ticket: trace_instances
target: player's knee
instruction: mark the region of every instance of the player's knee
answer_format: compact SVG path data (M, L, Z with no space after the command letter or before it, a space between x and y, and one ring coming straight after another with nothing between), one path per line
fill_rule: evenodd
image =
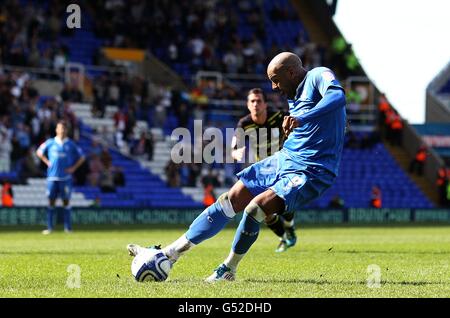
M226 192L219 196L219 197L217 200L217 202L221 205L222 209L226 216L230 217L230 218L235 216L236 214L231 203L228 192Z
M252 201L247 206L244 211L246 213L260 223L265 220L266 216L265 212L262 209L258 204Z
M233 209L236 213L240 212L244 209L245 205L243 205L242 198L240 198L240 195L239 190L234 187L233 187L227 192L227 196L229 201L233 208Z

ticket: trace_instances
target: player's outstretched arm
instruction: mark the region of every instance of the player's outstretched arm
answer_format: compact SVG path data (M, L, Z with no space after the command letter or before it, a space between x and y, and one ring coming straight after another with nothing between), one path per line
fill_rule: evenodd
M345 107L346 101L344 90L342 88L334 87L329 87L326 92L322 99L318 102L316 106L309 111L297 117L299 124L321 116L337 109L341 107Z

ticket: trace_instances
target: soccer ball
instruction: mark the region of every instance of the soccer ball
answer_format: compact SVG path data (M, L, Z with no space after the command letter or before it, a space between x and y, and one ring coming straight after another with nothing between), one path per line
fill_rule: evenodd
M172 267L172 264L162 251L160 249L150 248L142 251L134 257L131 266L131 270L132 274L136 281L140 282L149 281L155 281L160 282L166 280L170 271Z

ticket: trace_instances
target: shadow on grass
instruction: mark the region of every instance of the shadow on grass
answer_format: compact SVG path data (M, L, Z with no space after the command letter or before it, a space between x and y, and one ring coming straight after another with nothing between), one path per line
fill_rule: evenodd
M450 254L450 250L448 251L394 251L372 250L335 250L331 253L355 254L372 254L370 253L377 254L407 254L411 255L411 254L432 255L448 255Z
M83 250L79 250L77 251L0 251L0 255L36 255L40 256L51 255L113 255L114 253L109 252L89 251Z
M242 282L251 283L266 283L295 284L303 284L326 285L367 285L367 281L331 281L324 279L247 279ZM397 285L414 286L437 285L450 285L450 283L440 282L418 281L380 281L381 286L386 285Z

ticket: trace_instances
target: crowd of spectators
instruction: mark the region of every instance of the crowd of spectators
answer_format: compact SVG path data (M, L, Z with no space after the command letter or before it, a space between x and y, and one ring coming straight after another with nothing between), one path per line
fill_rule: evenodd
M266 65L271 58L281 51L289 49L301 56L307 69L322 64L325 58L324 48L308 41L302 29L296 39L284 45L269 45L265 21L270 18L274 21L293 21L299 18L291 8L275 4L269 13L263 11L263 1L223 1L213 0L152 1L134 0L130 1L116 0L94 0L82 2L82 8L85 17L90 17L91 23L84 22L83 26L91 28L95 35L103 40L106 46L139 48L147 50L172 66L178 63L188 63L191 73L201 70L211 70L229 73L265 74ZM71 53L69 47L62 45L58 38L72 35L75 30L65 27L66 8L70 1L49 0L40 4L30 1L25 6L18 0L8 0L0 2L0 61L4 64L48 68L60 70L70 58ZM242 26L241 14L245 16L246 24L252 29L252 33L244 36L238 31ZM102 58L99 50L92 58L93 64L109 63Z
M1 148L0 167L2 171L17 171L21 173L21 177L25 178L30 177L39 177L43 176L43 171L39 167L40 163L34 156L34 151L38 145L54 135L55 125L58 119L65 119L73 128L73 135L76 139L79 133L77 120L71 110L68 102L63 101L60 97L50 98L41 98L38 91L30 85L30 78L28 74L19 72L5 73L0 68L0 128Z
M55 123L62 119L69 123L70 129L69 137L77 142L80 138L80 124L70 106L70 99L63 100L64 89L59 96L47 98L40 96L38 91L30 85L30 78L28 74L15 72L5 73L0 68L0 173L13 171L17 173L18 182L25 182L27 178L39 178L46 177L46 167L35 155L35 151L40 144L55 135ZM120 168L112 165L112 161L107 144L102 144L95 139L89 150L86 162L75 172L74 181L76 185L90 185L100 187L102 191L107 192L114 191L115 187L125 185L124 175ZM143 141L137 141L136 146L136 153L151 155L148 144L141 145Z
M36 67L59 70L64 66L70 55L69 48L63 45L58 42L58 37L62 35L68 36L72 30L62 27L66 1L50 1L47 9L29 0L24 7L21 1L13 0L0 1L0 63L8 65Z
M182 63L189 64L190 72L194 73L198 70L213 70L228 73L264 73L267 62L271 57L265 48L266 28L263 6L263 1L223 1L211 0L207 1L199 0L190 1L184 0L175 2L171 1L142 1L138 0L130 1L115 0L113 1L89 1L88 6L99 16L109 17L106 19L96 19L93 23L94 32L99 37L107 40L108 45L119 47L136 47L144 49L149 49L160 58L169 64ZM296 17L292 10L276 5L270 14L273 19L294 20ZM253 35L245 38L239 35L238 29L241 25L239 14L245 14L248 25L253 29ZM280 48L271 48L273 53ZM130 28L135 32L127 32Z

